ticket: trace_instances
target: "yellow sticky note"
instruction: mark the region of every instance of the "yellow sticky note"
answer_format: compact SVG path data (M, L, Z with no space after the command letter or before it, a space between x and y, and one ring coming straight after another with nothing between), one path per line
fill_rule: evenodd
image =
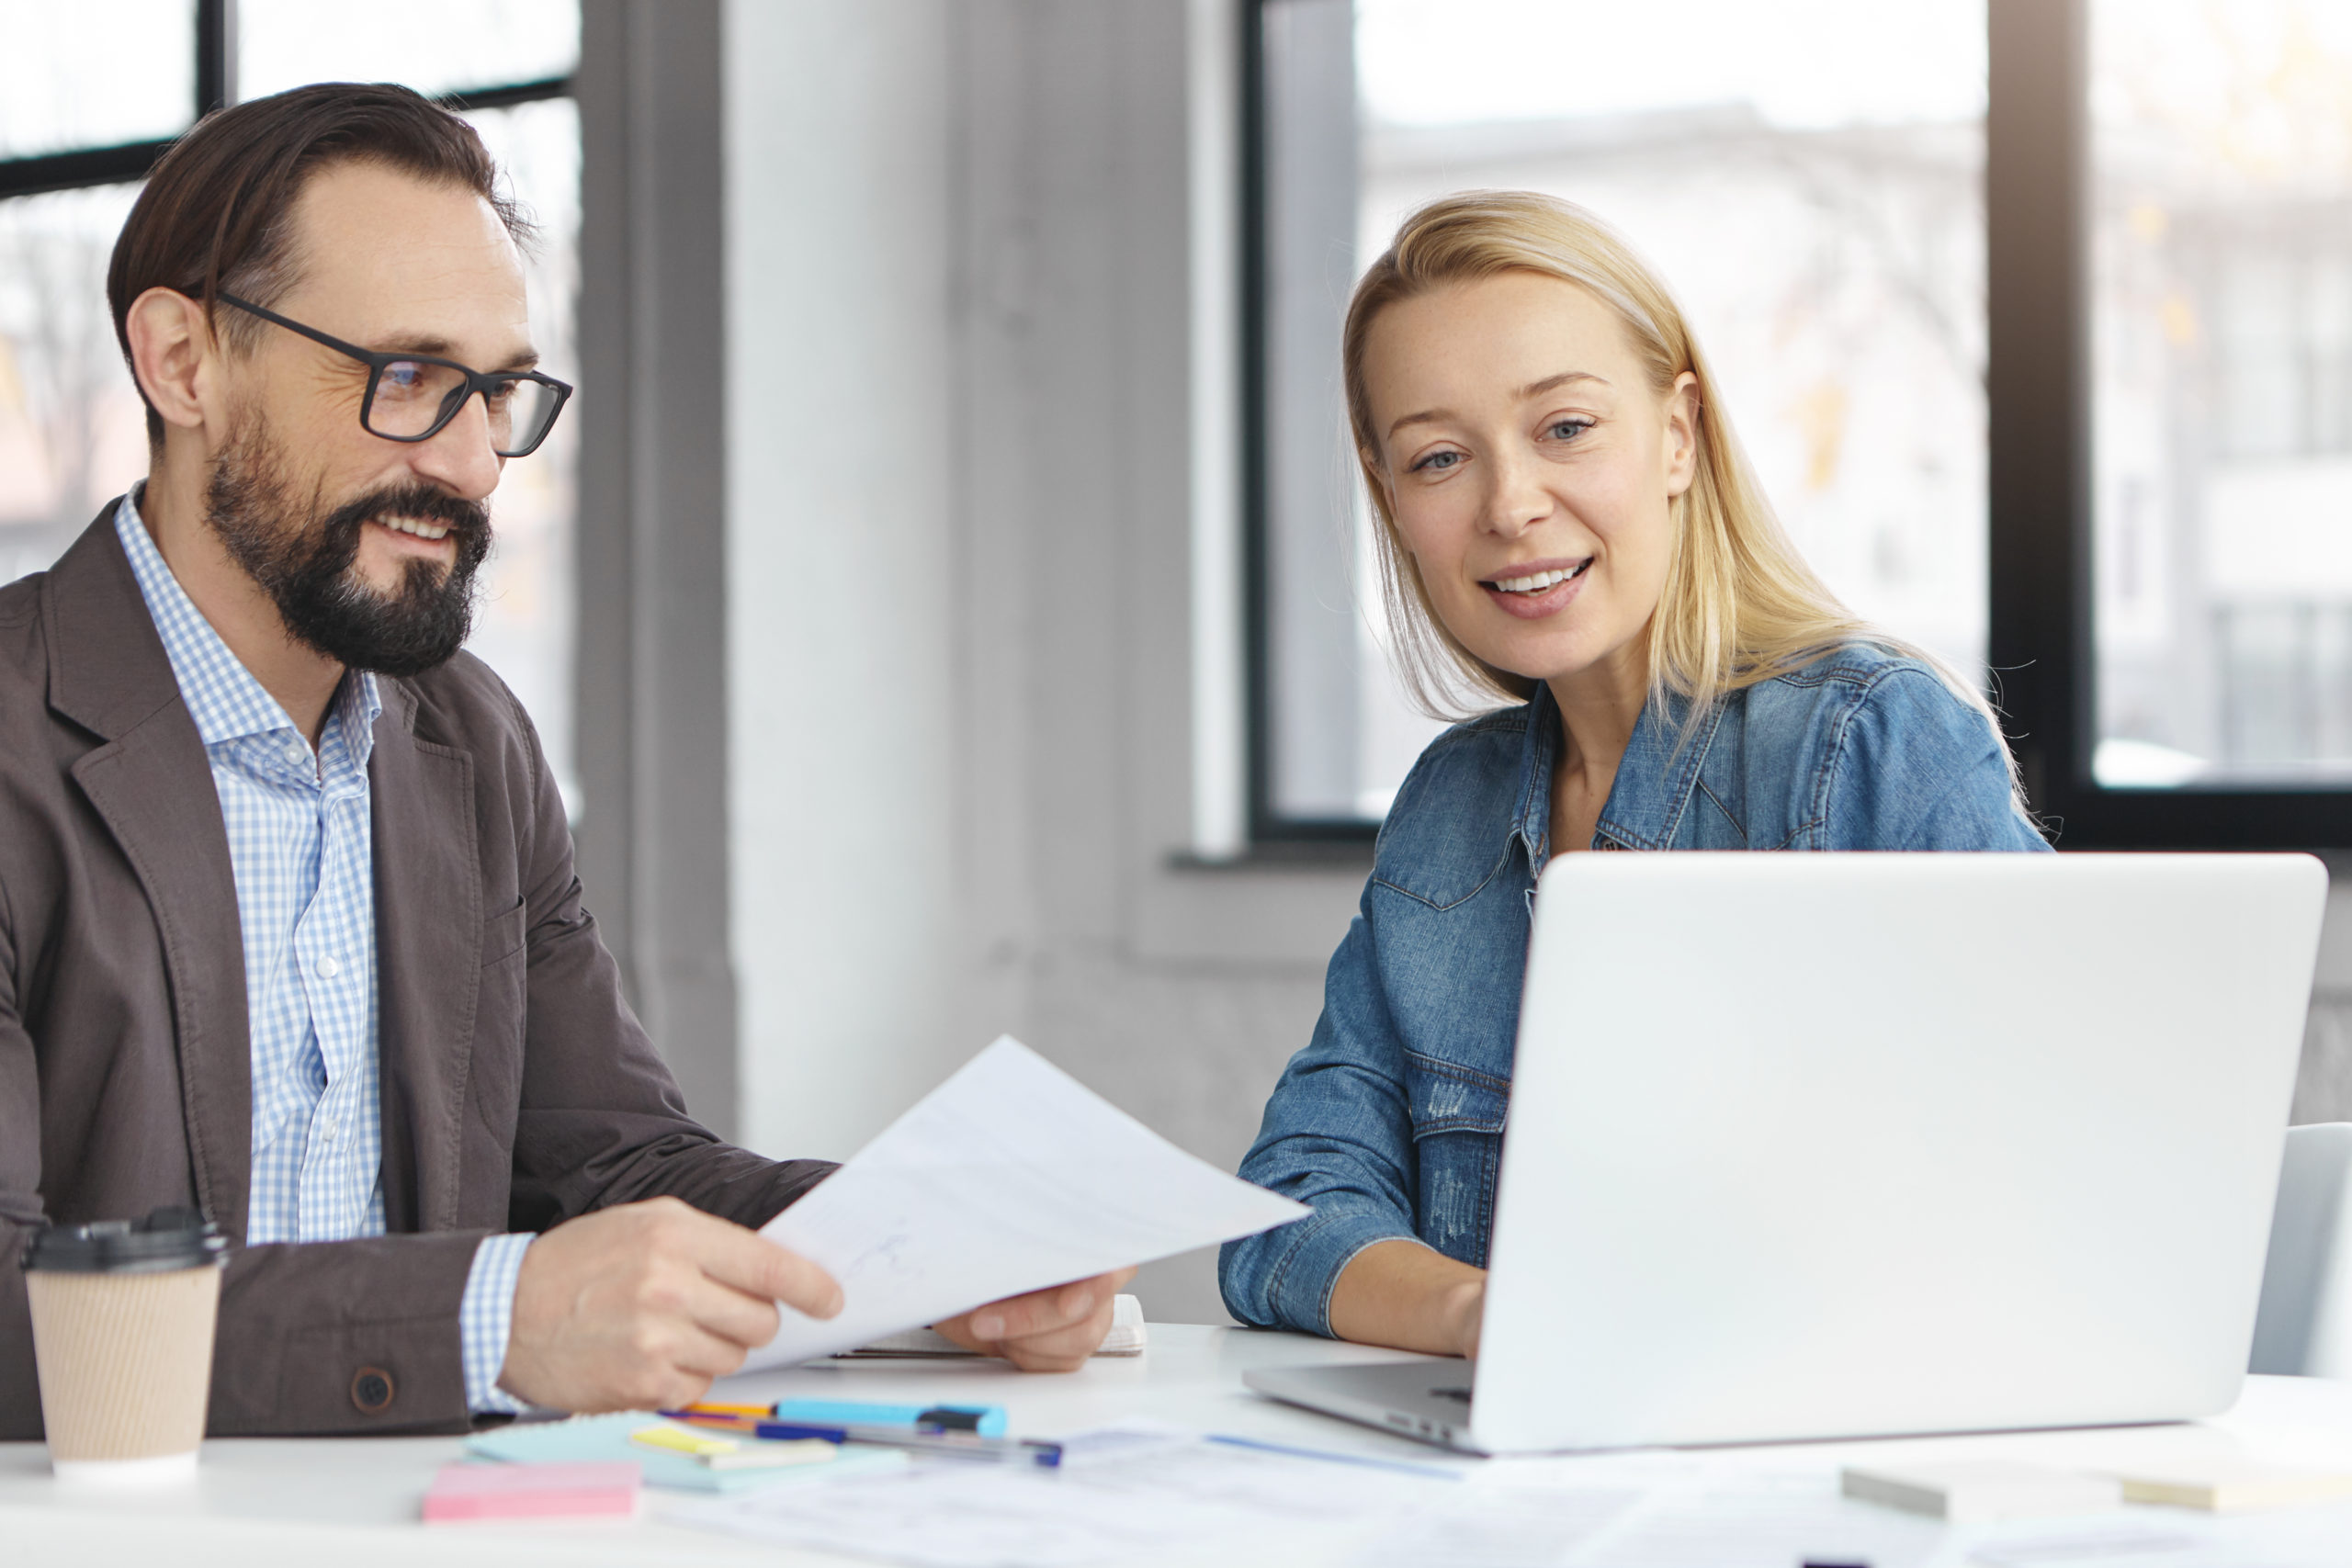
M820 1439L762 1440L730 1453L701 1455L702 1462L712 1471L775 1469L834 1461L842 1451L832 1443Z
M736 1439L692 1431L672 1424L661 1423L633 1430L630 1440L638 1445L702 1457L730 1453L741 1446Z
M2216 1463L2154 1463L2119 1473L2125 1501L2224 1512L2238 1512L2303 1506L2341 1499L2352 1494L2352 1472L2234 1461Z

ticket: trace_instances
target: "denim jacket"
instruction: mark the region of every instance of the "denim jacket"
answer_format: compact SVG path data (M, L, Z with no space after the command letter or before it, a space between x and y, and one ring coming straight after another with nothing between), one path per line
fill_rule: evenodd
M1546 688L1530 702L1456 726L1430 743L1398 792L1379 838L1358 913L1328 967L1325 1006L1310 1043L1284 1068L1240 1176L1313 1207L1309 1218L1224 1247L1219 1277L1227 1308L1243 1323L1329 1334L1329 1303L1340 1271L1363 1247L1386 1238L1417 1238L1454 1259L1485 1265L1537 874L1548 859L1550 792L1560 728ZM1924 664L1852 643L1797 671L1725 696L1684 739L1687 704L1654 702L1637 722L1592 839L1591 849L2046 851L2045 841L2012 802L2006 760L1984 717L1951 694Z

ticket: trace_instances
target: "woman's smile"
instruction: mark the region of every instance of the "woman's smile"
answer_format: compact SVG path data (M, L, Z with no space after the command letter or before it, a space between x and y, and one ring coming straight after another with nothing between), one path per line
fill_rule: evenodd
M1492 602L1508 615L1531 621L1559 614L1577 598L1587 580L1596 558L1589 555L1580 558L1511 564L1478 583Z

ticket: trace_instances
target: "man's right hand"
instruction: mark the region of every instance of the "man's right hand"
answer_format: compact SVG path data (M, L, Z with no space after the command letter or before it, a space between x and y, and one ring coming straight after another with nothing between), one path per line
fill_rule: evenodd
M831 1318L842 1309L842 1290L825 1269L742 1227L665 1197L593 1213L549 1230L528 1246L517 1278L509 1341L499 1386L535 1404L578 1413L676 1407L699 1398L714 1379L738 1370L751 1348L766 1343L778 1330L777 1301L817 1318Z

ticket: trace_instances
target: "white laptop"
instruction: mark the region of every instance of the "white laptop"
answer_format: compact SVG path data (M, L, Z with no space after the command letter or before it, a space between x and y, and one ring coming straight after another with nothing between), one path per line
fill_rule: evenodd
M2247 1360L2327 882L2319 861L2298 855L1595 853L1556 857L1541 876L1498 1189L1480 1358L1246 1373L1262 1393L1468 1451L1490 1453L2149 1422L2201 1417L2233 1404Z

